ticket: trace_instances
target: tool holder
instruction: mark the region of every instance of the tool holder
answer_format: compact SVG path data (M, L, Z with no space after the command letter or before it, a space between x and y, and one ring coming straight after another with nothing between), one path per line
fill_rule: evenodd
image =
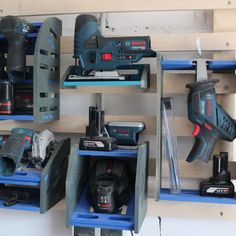
M113 80L108 78L106 81L94 78L91 80L83 78L82 73L82 67L78 65L79 66L69 66L67 70L63 76L63 82L64 80L63 86L66 87L88 86L139 86L143 89L145 89L149 88L150 84L150 66L147 64L144 65L140 64L135 64L137 65L132 65L120 67L119 69L122 70L126 70L130 69L135 70L139 73L133 75L129 75L130 79L120 80ZM75 71L79 72L81 75L79 79L75 78L73 79L69 79L69 76L75 74Z
M46 19L43 23L32 23L37 32L27 34L28 45L27 46L26 55L34 55L34 61L33 66L26 66L26 79L16 83L16 86L28 87L26 88L33 93L33 115L22 114L18 115L0 115L0 120L5 120L9 119L14 120L20 120L35 121L39 123L51 121L59 119L59 104L60 72L59 68L60 64L60 39L62 27L62 22L57 18L51 17ZM2 35L0 35L1 53L7 53L8 49L6 38Z
M70 151L70 139L66 139L60 141L55 147L54 151L52 152L48 162L42 171L38 171L27 168L23 171L18 171L12 176L0 176L0 182L1 188L6 188L10 186L21 187L32 189L39 189L40 194L29 199L29 201L25 202L18 203L11 206L3 206L5 200L0 200L0 208L20 210L33 211L44 213L46 212L58 202L64 198L65 194L65 184L68 162L68 158Z
M193 70L197 71L197 76L196 80L199 81L203 79L203 78L207 78L207 70L218 71L220 72L230 70L236 70L236 60L213 60L197 59L195 60L161 60L161 67L163 71L180 70ZM199 191L195 190L182 190L180 195L175 195L171 194L169 189L161 189L161 185L158 185L157 194L158 192L157 199L171 201L197 202L213 203L222 204L235 204L235 199L227 198L213 197L215 198L204 196L200 196Z
M133 230L138 232L142 224L147 211L147 187L148 167L149 147L149 143L147 142L139 146L138 150L126 149L119 149L112 151L86 151L78 149L78 145L74 145L71 152L69 160L69 165L66 180L66 212L67 226L72 226L95 228L113 229L120 230ZM114 214L110 214L90 212L90 205L88 201L86 191L90 165L90 164L98 158L123 158L132 163L132 166L136 166L135 173L135 183L134 192L128 204L126 214L122 214L120 211Z

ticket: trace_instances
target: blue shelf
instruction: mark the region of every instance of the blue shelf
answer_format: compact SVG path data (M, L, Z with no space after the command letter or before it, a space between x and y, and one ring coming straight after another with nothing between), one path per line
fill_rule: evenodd
M160 200L174 201L193 202L206 203L225 204L236 204L236 198L227 198L217 197L201 196L199 195L199 191L197 190L182 190L181 194L171 194L169 189L161 189L160 198Z
M6 201L3 200L0 200L0 208L7 209L22 210L27 211L40 212L39 197L37 198L35 198L26 203L18 203L12 206L7 207L2 204Z
M94 151L82 150L78 150L78 155L83 156L94 156L111 157L122 157L133 158L137 158L138 152L138 150L136 149L115 149L117 150L109 151Z
M33 115L0 115L0 120L10 120L25 121L33 121L34 119Z
M165 60L161 61L162 70L193 70L195 69L195 65L192 60ZM208 70L235 70L236 68L236 61L234 60L211 60L213 61L209 61L208 68Z
M89 212L90 208L90 205L87 198L87 189L86 187L84 191L82 194L77 206L70 219L70 225L73 226L85 227L89 227L96 228L94 227L110 229L123 230L133 230L134 228L134 194L132 197L129 203L128 202L127 214L124 215L119 212L112 214Z
M24 121L34 121L34 116L32 115L0 115L0 120L9 120ZM45 114L44 116L44 120L50 121L53 120L54 116L53 118L53 115L49 115Z
M85 86L141 86L141 82L140 80L138 81L65 81L64 84L65 87Z
M21 172L16 172L15 175L11 176L0 176L0 183L3 184L21 185L28 186L32 186L39 187L40 185L40 180L41 172L39 171L23 171Z
M12 185L17 186L37 187L40 187L40 180L41 172L39 171L18 171L12 176L0 176L0 184ZM40 212L40 201L39 196L35 196L37 197L32 197L28 202L22 203L18 203L14 205L10 206L5 206L2 204L6 201L0 199L0 208L8 209L21 210L29 211Z
M141 79L142 75L145 68L145 65L137 64L131 64L133 65L125 66L120 66L115 69L120 70L128 70L132 69L133 70L137 70L137 74L128 75L128 76L129 77L124 80L120 80L116 79L114 80L111 78L103 79L99 79L95 80L93 76L90 76L93 78L84 78L83 73L84 75L84 70L81 65L72 66L69 66L66 72L63 77L64 83L62 84L66 87L87 86L141 86L142 88L143 82ZM70 78L71 75L78 75L78 77Z

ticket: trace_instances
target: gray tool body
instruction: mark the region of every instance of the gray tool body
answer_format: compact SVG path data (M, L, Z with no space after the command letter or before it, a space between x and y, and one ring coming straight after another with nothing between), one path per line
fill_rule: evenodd
M138 145L139 135L139 133L145 129L145 126L143 122L128 122L114 121L110 121L106 126L107 131L110 136L116 138L118 145L133 146L134 146Z

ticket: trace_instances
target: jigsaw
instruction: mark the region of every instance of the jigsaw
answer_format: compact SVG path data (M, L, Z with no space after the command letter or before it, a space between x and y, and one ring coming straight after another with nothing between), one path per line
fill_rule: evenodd
M80 15L76 18L74 40L74 50L75 66L70 66L64 76L67 82L70 81L112 82L117 81L140 81L145 70L149 72L149 65L137 64L132 64L138 62L141 58L148 57L155 57L157 53L151 50L151 46L150 37L146 36L124 37L104 37L100 32L97 18L92 15Z

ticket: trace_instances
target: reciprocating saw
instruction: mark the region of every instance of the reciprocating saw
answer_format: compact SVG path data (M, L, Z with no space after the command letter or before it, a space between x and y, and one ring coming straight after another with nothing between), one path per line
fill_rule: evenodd
M74 58L79 60L80 64L84 70L94 70L98 71L109 70L114 70L119 68L119 66L125 66L129 65L138 61L144 57L156 57L156 52L152 51L150 45L150 37L146 36L132 37L104 37L101 33L99 29L98 21L96 17L92 15L79 15L76 19L75 27L74 44Z
M217 139L220 139L228 141L233 141L236 137L236 123L224 110L216 101L215 89L215 85L219 80L204 80L191 83L185 86L190 89L188 97L188 116L189 120L195 124L195 129L192 136L195 136L195 143L187 159L188 162L198 159L202 160L206 162L210 159Z

